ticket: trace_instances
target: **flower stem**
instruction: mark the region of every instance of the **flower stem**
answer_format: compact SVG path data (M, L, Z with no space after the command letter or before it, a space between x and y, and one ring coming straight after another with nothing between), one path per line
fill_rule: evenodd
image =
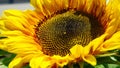
M80 62L79 64L80 68L84 68L84 62Z

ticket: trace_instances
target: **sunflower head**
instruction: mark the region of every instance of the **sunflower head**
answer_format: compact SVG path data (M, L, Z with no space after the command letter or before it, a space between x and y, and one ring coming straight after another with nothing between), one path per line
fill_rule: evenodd
M35 9L33 10L27 10L23 11L19 10L7 10L4 12L4 16L0 18L0 49L5 50L9 52L14 53L17 55L9 65L9 68L20 68L28 63L30 64L31 68L51 68L64 67L65 65L72 66L71 64L73 63L77 63L81 65L84 61L92 65L96 65L97 59L96 61L96 56L99 56L105 54L110 51L113 50L119 50L120 46L119 45L119 38L120 31L119 27L120 15L120 9L118 9L119 5L119 1L117 0L31 0L31 4L33 5ZM107 55L104 56L110 56L111 54Z
M84 46L88 45L89 42L102 34L103 34L104 30L103 27L98 21L95 17L89 14L85 14L81 12L76 10L72 11L71 12L71 8L70 10L65 10L67 11L61 12L64 10L59 11L59 13L54 16L46 21L39 24L38 25L36 29L36 34L38 38L39 42L39 43L42 47L44 53L48 55L57 55L64 56L68 54L70 54L70 47L71 49L74 45L78 44Z

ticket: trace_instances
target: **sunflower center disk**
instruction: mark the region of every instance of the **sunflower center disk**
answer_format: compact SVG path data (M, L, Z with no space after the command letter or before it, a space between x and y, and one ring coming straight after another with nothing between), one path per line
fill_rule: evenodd
M90 16L91 15L87 15L76 12L64 12L66 13L59 14L55 16L54 16L50 19L49 19L45 22L37 27L37 31L36 32L39 42L42 47L44 54L52 56L53 55L57 55L64 56L70 53L70 48L77 44L79 44L83 46L86 46L90 41L99 36L103 33L103 28L99 22L95 18Z

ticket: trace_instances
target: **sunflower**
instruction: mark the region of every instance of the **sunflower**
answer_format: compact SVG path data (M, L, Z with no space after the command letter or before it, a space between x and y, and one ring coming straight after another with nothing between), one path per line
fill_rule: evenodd
M9 67L10 68L21 68L28 63L31 68L54 68L63 67L66 65L73 66L70 64L74 63L78 63L82 67L83 62L86 62L94 66L97 64L96 56L104 55L105 54L109 51L113 50L120 49L120 39L119 41L120 35L120 14L119 1L117 0L30 0L31 4L33 5L35 9L33 10L27 10L23 11L19 10L6 10L5 9L4 14L0 19L0 38L1 36L0 43L0 49L16 54L16 57L10 62Z

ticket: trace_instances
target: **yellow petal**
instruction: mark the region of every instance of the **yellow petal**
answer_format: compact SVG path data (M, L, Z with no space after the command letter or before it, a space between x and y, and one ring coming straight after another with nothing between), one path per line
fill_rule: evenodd
M11 9L13 10L8 9L10 10L5 10L4 13L6 16L19 16L17 17L22 16L23 16L23 12L21 10L17 10Z
M36 16L40 16L34 11L32 10L30 11L29 9L29 14L27 10L26 11L12 10L6 10L5 13L6 14L2 17L0 21L2 21L3 18L4 27L10 30L19 30L25 33L26 34L30 35L34 35L35 31L34 32L35 25L39 22L39 18ZM12 13L13 12L15 13ZM34 14L31 14L32 13Z
M80 45L77 44L70 49L71 55L72 55L76 58L80 57L83 52L83 47Z
M21 22L21 19L17 17L11 16L8 17L7 16L5 22L4 20L5 26L6 28L12 30L21 30L23 32L28 34L31 33L28 29L27 30Z
M0 36L4 36L8 37L13 36L17 36L26 35L24 34L20 31L15 30L13 31L2 31L2 34L1 32Z
M109 0L109 1L106 7L106 13L102 18L107 21L107 24L105 25L107 28L105 32L106 33L108 33L109 34L107 38L110 38L117 30L120 24L119 25L120 17L119 19L120 13L118 7L120 3L119 4L118 0ZM101 23L106 23L104 21ZM115 6L117 7L114 7Z
M77 10L81 10L85 7L83 7L85 4L85 1L83 0L79 1L81 0L75 0L77 1L78 1L77 4L74 2L75 3L71 6L75 6L73 5L76 4L76 6ZM73 1L75 1L74 0L70 0ZM82 7L81 7L81 6L82 6Z
M67 55L63 57L62 57L58 55L55 55L51 58L53 58L58 66L62 67L68 64L71 59L69 56L70 55Z
M4 19L0 19L0 33L3 31L5 31L10 30L5 27Z
M118 23L119 25L118 20L119 19L113 19L109 22L108 27L105 32L106 33L108 34L107 38L108 38L113 35L118 28Z
M47 17L50 16L58 10L61 11L59 10L67 9L69 5L68 2L69 4L69 0L59 0L61 1L57 0L31 0L31 4L35 7L37 11L42 12L43 15ZM53 7L54 7L54 8L53 9Z
M35 26L36 22L38 22L39 18L42 18L33 10L27 10L23 11L19 10L5 10L3 18L5 18L11 16L22 19L18 21L22 21L19 23L25 24L26 23L30 26L29 24L33 23L32 24L34 23ZM32 22L28 22L31 20L32 20ZM39 16L39 17L38 18L38 16Z
M96 62L96 58L92 55L86 55L88 56L84 56L82 57L84 61L94 66L95 66L97 61Z
M19 54L17 53L31 52L31 53L34 52L38 52L42 49L41 48L38 43L35 42L33 38L21 36L17 36L19 37L11 37L4 39L0 40L0 45L1 43L0 49L1 49L5 50L9 52L15 53Z
M20 54L16 55L16 56L12 61L11 63L10 61L9 68L22 68L25 64L29 63L30 60L35 56L40 54L42 53L28 53L30 54L26 53L28 54L23 53L25 54Z
M21 68L22 66L22 58L20 56L19 58L15 58L15 59L11 61L8 67L9 68Z
M103 51L113 50L116 49L120 49L120 31L116 32L115 35L114 33L112 37L105 41L102 45L100 50Z
M29 26L30 28L31 25L34 26L37 24L38 24L38 21L39 23L42 18L43 20L43 14L42 16L39 12L38 14L35 10L27 10L25 11L24 12L26 21L27 19L27 24L31 24L27 26Z
M84 8L82 9L86 12L91 13L93 6L94 5L92 5L94 0L86 0L86 3Z
M108 34L104 34L99 37L90 42L86 47L85 45L84 51L84 55L86 55L90 53L94 54L95 51L98 50L98 49L104 41L107 35Z
M40 56L42 57L38 57L32 58L32 60L30 62L30 67L33 68L51 68L54 64L55 61L54 61L50 58L46 56Z

